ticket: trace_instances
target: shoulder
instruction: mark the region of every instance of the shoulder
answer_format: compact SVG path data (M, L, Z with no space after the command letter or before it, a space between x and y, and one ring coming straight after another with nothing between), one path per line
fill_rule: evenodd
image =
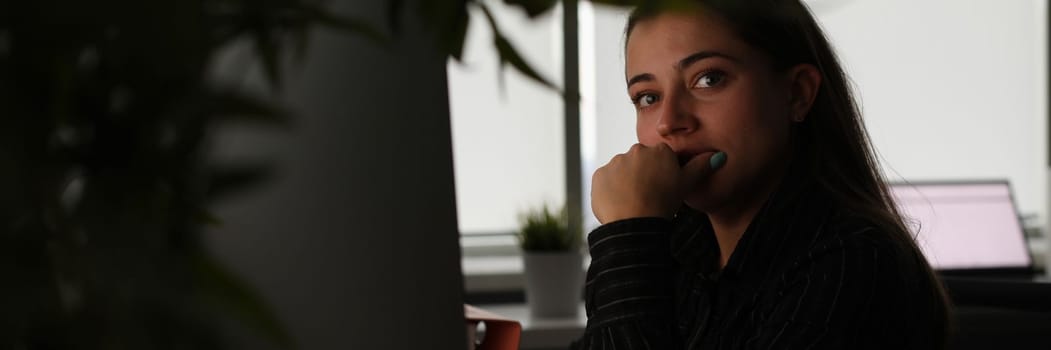
M790 261L775 278L766 282L778 292L773 294L774 305L785 305L799 311L792 314L817 316L805 321L823 324L832 318L852 319L851 313L868 314L883 314L897 308L911 291L904 291L909 283L924 275L922 269L908 268L901 262L910 259L905 251L901 249L889 231L867 221L840 217L823 225L822 234L815 237L807 249Z
M917 263L926 263L908 232L901 232L890 225L883 225L855 214L839 212L830 216L826 224L822 226L822 231L796 260L786 273L798 275L819 268L831 268L846 269L845 277L850 277L876 274L885 277L900 277L904 273L918 268Z
M914 237L891 222L883 222L844 210L830 214L828 224L824 226L823 244L812 247L813 249L860 248L877 249L884 253L900 254L902 249L908 250L915 245Z

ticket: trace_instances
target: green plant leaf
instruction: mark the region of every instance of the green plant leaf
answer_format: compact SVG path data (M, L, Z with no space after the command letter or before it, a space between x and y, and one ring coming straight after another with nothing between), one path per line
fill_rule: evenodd
M368 23L361 19L349 18L337 15L318 6L306 4L301 4L300 9L303 13L308 21L322 25L326 27L337 29L350 33L360 35L369 40L373 43L384 47L388 46L390 39L384 34Z
M501 36L495 39L495 44L503 62L508 63L518 71L533 80L553 90L560 91L562 90L546 78L541 76L518 52L507 39Z
M399 35L401 30L401 20L402 12L404 8L404 0L389 0L387 10L387 18L389 30L395 35Z
M261 164L242 164L240 165L233 165L213 166L208 179L208 183L205 194L209 200L215 200L231 194L247 190L258 186L270 179L272 174L272 167Z
M550 211L548 207L545 205L538 208L530 209L521 214L522 225L517 235L521 247L524 251L537 252L571 251L579 247L582 239L579 233L570 232L568 226L568 214L565 208L556 214Z
M294 45L294 53L297 64L302 64L307 55L309 42L310 42L310 29L305 26L295 27L290 29L290 34L293 38L292 41L292 45Z
M559 3L559 0L504 0L504 3L522 8L530 18L534 18L551 10L555 5Z
M694 8L698 5L695 0L588 0L593 3L607 5L623 7L642 8L648 10L680 10L685 9Z
M501 69L505 64L509 64L518 71L527 77L553 90L561 92L561 89L547 79L542 76L528 63L525 60L502 33L499 28L494 17L488 7L480 3L478 5L482 10L486 17L493 33L494 41L500 61Z
M284 127L290 125L290 113L278 104L245 94L234 91L224 91L220 92L214 92L208 97L208 103L211 107L215 119L221 121L240 121L266 124Z
M268 28L260 27L253 30L255 48L257 54L261 61L264 74L273 89L280 90L281 86L281 82L279 57L280 46L276 39L270 33Z
M198 218L201 223L213 227L218 227L222 226L223 222L219 217L212 213L206 210L202 209L198 212Z
M425 21L425 26L430 30L434 31L439 50L447 56L462 62L462 54L471 17L467 6L475 0L450 0L448 1L423 1L419 3L418 14Z
M633 6L631 7L642 5L646 3L650 3L654 1L646 0L589 0L590 2L598 4L617 6Z
M471 17L467 11L466 5L464 6L460 15L454 23L454 30L446 40L449 54L459 62L461 62Z
M213 303L217 307L225 310L230 315L251 329L258 332L281 347L287 349L295 348L294 341L284 328L276 316L248 284L242 281L213 258L202 253L195 256L192 261L196 280L206 301Z

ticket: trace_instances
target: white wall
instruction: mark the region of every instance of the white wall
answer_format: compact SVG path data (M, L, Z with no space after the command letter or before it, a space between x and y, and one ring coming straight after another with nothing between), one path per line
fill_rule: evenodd
M330 31L313 31L305 61L287 77L283 98L295 113L290 130L268 132L240 129L227 130L216 138L216 158L242 160L261 157L276 165L276 177L263 187L219 204L215 209L224 224L208 234L208 243L218 256L260 291L284 322L301 349L465 349L459 250L456 221L444 58L429 50L434 41L416 25L416 17L405 17L406 28L392 50L383 50L356 36ZM385 19L386 0L342 0L330 2L343 14L360 18ZM243 63L235 61L219 71L236 75ZM234 348L266 349L261 343Z
M857 87L872 140L883 158L883 170L892 179L918 180L1008 178L1014 186L1016 199L1024 213L1045 214L1047 193L1046 56L1046 3L1038 0L997 1L986 0L813 0L815 11ZM597 58L593 66L583 65L581 70L593 68L594 91L595 151L586 174L635 142L633 110L625 93L623 71L623 28L627 11L598 6L594 13L593 49Z
M448 64L448 74L452 120L459 228L465 233L488 232L511 232L519 226L518 213L524 209L546 203L552 206L561 206L565 200L565 179L562 100L558 93L532 82L509 67L503 71L503 90L499 82L501 75L489 25L480 11L473 11L462 64L451 60ZM502 32L543 76L560 85L562 73L561 30L560 10L531 21L520 9L505 5L500 1L488 0Z
M858 88L870 133L884 160L884 168L891 177L918 180L989 178L1008 178L1014 187L1015 197L1023 212L1044 214L1047 196L1046 29L1046 3L1038 0L993 1L973 0L903 0L855 1L817 13Z

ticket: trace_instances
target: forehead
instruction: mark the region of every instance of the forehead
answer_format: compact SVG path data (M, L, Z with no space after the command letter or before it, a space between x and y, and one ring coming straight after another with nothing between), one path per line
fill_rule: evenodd
M676 62L687 56L700 51L715 51L744 59L749 53L749 48L737 38L728 24L718 17L706 11L701 10L681 13L666 13L637 22L629 35L626 47L626 72L629 76L658 68L672 68Z

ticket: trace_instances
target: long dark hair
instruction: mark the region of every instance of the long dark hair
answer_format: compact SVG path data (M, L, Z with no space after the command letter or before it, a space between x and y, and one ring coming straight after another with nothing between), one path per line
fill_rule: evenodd
M769 55L776 70L784 70L800 64L811 64L821 72L822 80L818 93L804 122L795 124L792 140L795 151L792 158L838 205L876 225L902 250L913 254L901 254L899 263L903 266L915 266L924 271L931 291L930 299L935 301L934 310L927 322L939 336L932 340L937 348L944 348L950 325L949 315L950 305L943 286L926 260L904 222L886 185L847 77L827 39L807 7L798 0L696 0L700 7L724 19L741 40ZM629 18L625 34L626 39L638 22L656 16L662 9L644 6L636 8Z

